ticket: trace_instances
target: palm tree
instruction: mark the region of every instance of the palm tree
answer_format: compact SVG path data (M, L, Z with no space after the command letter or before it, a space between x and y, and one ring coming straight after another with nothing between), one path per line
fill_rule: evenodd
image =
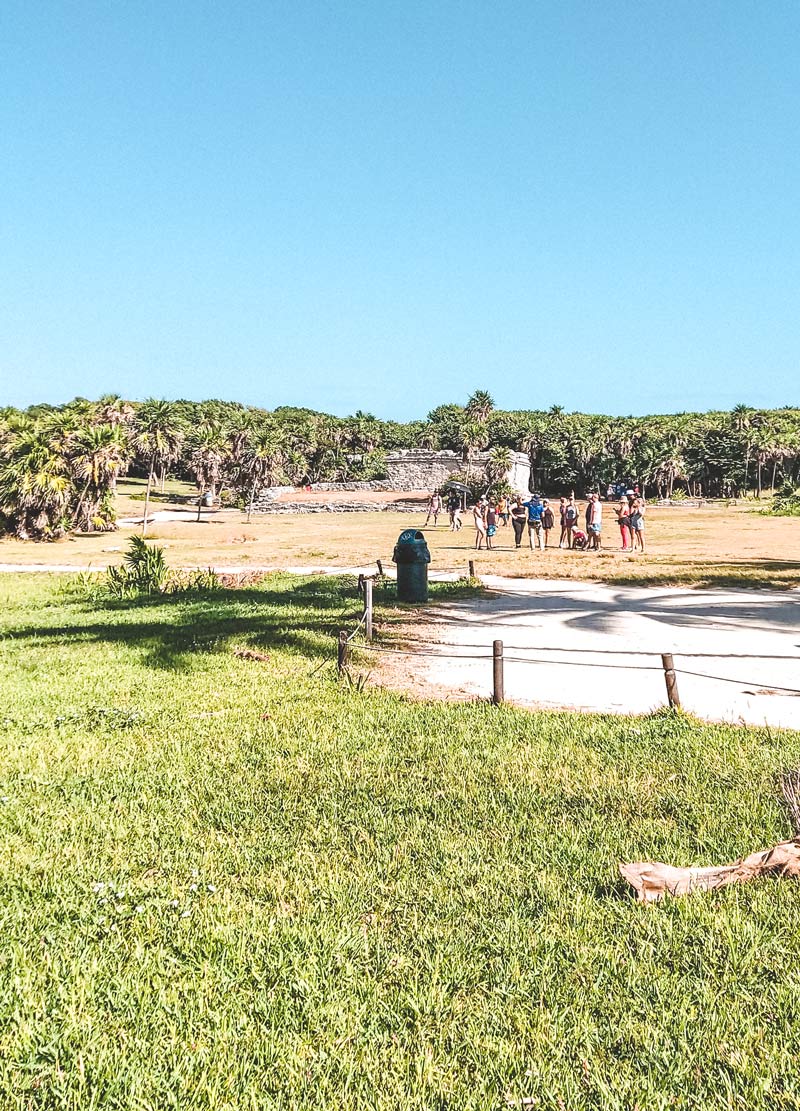
M466 413L469 419L474 422L480 424L485 424L494 408L494 401L488 391L482 390L477 390L469 397L466 407Z
M222 477L224 466L229 457L229 444L221 425L216 420L202 423L190 439L191 452L189 460L189 467L195 475L199 492L197 521L201 518L203 496L206 490L210 490L213 500Z
M143 402L136 414L133 437L136 452L146 460L149 466L142 531L142 535L146 535L150 497L154 475L157 466L164 468L179 457L184 435L178 409L176 403L151 398Z
M83 485L72 516L73 527L80 519L82 531L92 531L96 528L113 527L114 511L111 501L117 475L128 462L129 447L126 435L120 425L101 424L88 426L75 439L71 464L74 474Z
M473 452L486 446L486 429L484 425L467 417L460 426L458 432L458 439L462 454L462 459L470 468Z
M63 534L67 525L66 518L72 486L66 457L54 447L44 423L24 419L11 428L5 440L0 468L0 513L7 519L19 539L54 539Z
M247 522L250 522L256 496L263 488L276 485L285 477L283 469L284 461L283 445L273 426L264 423L256 431L241 460L240 475L242 479L249 487Z
M743 486L746 496L751 448L751 435L750 431L753 423L754 410L745 404L741 403L734 406L731 415L731 424L740 437L744 437L746 446L744 476Z
M491 450L489 459L486 468L487 475L491 487L503 481L510 471L513 463L512 452L508 447L498 446Z

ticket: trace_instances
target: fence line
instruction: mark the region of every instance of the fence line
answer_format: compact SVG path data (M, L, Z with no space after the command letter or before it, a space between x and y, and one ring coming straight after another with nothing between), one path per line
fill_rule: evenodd
M337 667L340 674L347 668L352 650L413 657L425 654L452 660L492 660L492 702L497 705L504 701L504 663L513 663L597 668L631 671L663 671L670 708L679 708L681 704L677 684L677 674L734 684L740 687L754 685L745 680L705 673L675 666L673 656L693 659L782 660L800 662L800 656L781 654L762 654L687 652L660 653L646 650L554 647L539 645L508 645L496 639L491 646L471 642L427 641L420 638L403 638L414 648L401 648L371 643L373 632L372 589L374 577L361 574L358 581L359 592L364 595L364 607L360 618L349 634L344 630L339 630ZM553 655L591 655L660 658L660 664L643 664L557 659ZM762 689L800 696L800 689L766 683ZM513 652L547 652L547 658L506 654L506 648ZM441 648L486 648L484 652L442 652ZM353 643L363 625L367 643ZM461 568L439 569L443 573L459 572ZM381 560L377 560L378 575L384 574ZM474 570L473 562L469 561L470 576ZM512 628L511 623L498 623Z

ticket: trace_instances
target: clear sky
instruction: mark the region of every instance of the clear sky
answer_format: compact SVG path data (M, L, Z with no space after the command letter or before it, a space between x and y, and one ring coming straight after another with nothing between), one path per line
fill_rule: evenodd
M261 405L300 404L343 414L361 408L402 420L485 387L503 408L564 407L618 413L800 403L800 3L780 1L458 0L230 1L5 0L0 13L0 405L65 400L74 395L221 397Z

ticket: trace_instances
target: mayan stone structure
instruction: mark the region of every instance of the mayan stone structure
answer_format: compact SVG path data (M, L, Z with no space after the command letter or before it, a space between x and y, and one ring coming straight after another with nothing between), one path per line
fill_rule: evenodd
M357 499L347 499L346 506L338 502L335 495L360 491L383 491L389 493L430 492L441 487L456 473L463 472L466 464L456 452L421 449L407 449L386 453L386 477L372 481L332 482L321 482L313 484L313 491L331 493L334 497L324 503L300 505L291 501L292 487L277 487L264 491L256 500L253 507L255 512L332 512L378 510L384 509L413 510L413 505L404 506L388 500L385 505L379 502L359 503ZM514 490L527 494L529 488L530 464L528 456L515 451L506 479ZM474 472L484 470L489 458L489 453L477 453L472 458L471 467Z

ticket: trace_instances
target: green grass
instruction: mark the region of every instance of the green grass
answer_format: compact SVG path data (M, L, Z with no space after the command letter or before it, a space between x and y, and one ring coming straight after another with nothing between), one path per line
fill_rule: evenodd
M52 580L5 577L0 588L4 634L0 647L0 1107L11 1109L226 1109L501 1109L530 1096L547 1109L800 1108L800 885L780 880L645 908L633 902L617 877L618 861L657 857L677 863L723 861L782 838L789 832L771 781L780 767L800 764L800 734L708 726L668 714L636 719L522 712L480 704L430 705L336 683L332 665L334 632L359 606L338 580L302 581L276 575L251 589L97 607ZM270 653L265 663L236 657L237 644Z

